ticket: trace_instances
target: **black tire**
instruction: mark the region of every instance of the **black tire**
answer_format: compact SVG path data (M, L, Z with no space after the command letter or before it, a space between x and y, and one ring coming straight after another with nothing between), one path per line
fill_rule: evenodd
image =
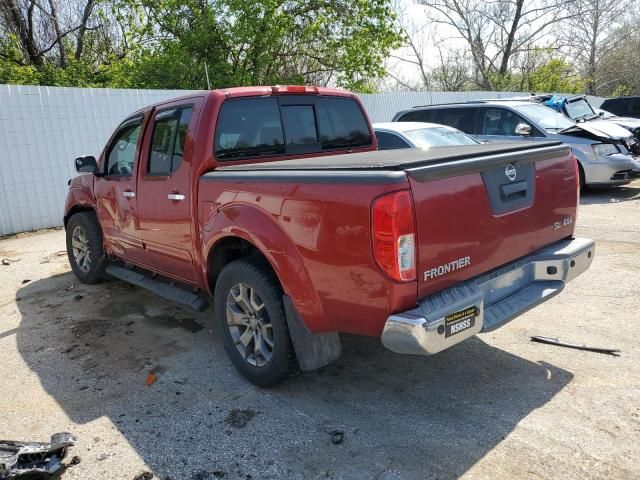
M285 378L294 374L298 369L297 361L288 328L282 298L283 293L278 280L267 266L258 261L246 259L239 259L230 263L223 268L217 280L214 295L214 319L217 333L223 340L225 352L237 370L246 378L257 386L266 387L274 385ZM228 302L232 291L237 292L240 285L250 288L253 293L257 294L258 302L262 302L263 307L254 317L254 325L244 327L239 324L230 324L227 319ZM251 345L255 350L256 336L251 341L248 347L243 345L239 339L234 340L233 335L248 333L251 339L251 327L256 331L263 331L260 326L267 322L271 324L271 338L272 345L269 360L250 349ZM240 302L230 306L237 309L239 315L250 316L240 309ZM262 320L262 324L256 319L257 314ZM267 351L269 345L263 343ZM244 355L239 351L245 349Z
M68 220L66 228L66 242L68 258L73 272L80 282L88 284L94 284L103 280L107 261L103 246L103 236L101 228L93 212L80 212L75 214ZM74 249L74 241L77 242L77 236L74 240L74 234L82 233L87 245L86 255L79 260Z

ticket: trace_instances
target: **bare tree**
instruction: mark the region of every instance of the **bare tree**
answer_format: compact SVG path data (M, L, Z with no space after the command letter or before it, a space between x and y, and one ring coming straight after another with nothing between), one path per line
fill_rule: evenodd
M438 44L433 47L438 52L439 64L433 68L431 72L434 88L438 90L449 91L461 91L469 84L471 67L469 59L468 52L460 50L450 49L445 50L441 44Z
M572 14L571 19L560 31L560 42L567 47L572 57L576 59L587 79L587 93L595 95L599 90L602 74L600 67L601 59L616 49L625 38L621 35L615 35L621 31L619 19L623 18L631 5L631 0L577 0L568 7Z
M38 67L42 66L54 48L58 50L57 61L61 67L66 67L68 62L67 53L67 43L71 44L71 39L76 38L75 58L79 59L83 53L86 32L90 30L89 22L97 0L79 0L71 2L67 2L64 6L67 12L79 5L83 13L79 20L77 15L69 14L63 18L61 9L56 0L1 0L0 5L0 31L9 34L14 35L27 63Z
M597 61L594 80L594 84L599 95L609 96L624 95L640 95L640 54L640 32L637 26L640 19L640 11L636 11L635 14L627 15L625 23L610 34L610 42L615 46L606 49L606 54L599 57Z
M500 83L508 76L514 56L548 34L551 26L576 14L567 10L567 5L576 0L491 0L487 1L477 0L419 0L419 3L427 7L426 12L431 21L451 29L468 45L474 67L476 80L479 87L489 89L500 87Z

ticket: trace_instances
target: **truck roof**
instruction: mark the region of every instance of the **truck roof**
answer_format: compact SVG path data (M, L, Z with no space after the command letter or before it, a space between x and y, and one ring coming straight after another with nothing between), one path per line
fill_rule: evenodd
M225 88L210 90L195 91L189 94L178 96L148 105L132 113L131 116L146 112L150 109L164 104L196 97L208 97L222 94L227 98L231 98L255 96L288 95L304 94L308 95L331 96L355 97L354 94L343 89L335 88L297 85L275 85L271 86L253 86Z

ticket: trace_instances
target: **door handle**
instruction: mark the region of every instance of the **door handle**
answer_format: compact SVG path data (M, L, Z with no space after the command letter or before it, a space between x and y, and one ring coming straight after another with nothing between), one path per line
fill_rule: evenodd
M131 198L135 197L135 192L131 191L124 191L123 190L122 195L127 198Z
M176 193L170 193L172 194L168 194L167 198L170 200L175 201L180 201L185 200L186 196L184 194Z

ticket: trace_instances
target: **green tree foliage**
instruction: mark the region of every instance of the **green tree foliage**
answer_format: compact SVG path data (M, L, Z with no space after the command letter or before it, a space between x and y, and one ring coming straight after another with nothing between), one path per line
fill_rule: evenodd
M82 36L83 51L77 56L80 19L60 19L59 31L74 30L57 43L63 47L46 51L39 57L33 55L32 44L46 45L57 40L51 38L30 42L8 36L0 42L0 83L125 87L198 89L207 88L205 64L208 68L211 88L241 85L302 83L322 85L337 85L360 91L372 91L375 80L384 75L384 62L391 49L398 47L401 38L394 26L394 14L386 0L103 0L91 3L93 10ZM0 15L0 32L22 31L13 28ZM28 19L28 11L23 9L24 18ZM65 53L61 62L60 49Z

